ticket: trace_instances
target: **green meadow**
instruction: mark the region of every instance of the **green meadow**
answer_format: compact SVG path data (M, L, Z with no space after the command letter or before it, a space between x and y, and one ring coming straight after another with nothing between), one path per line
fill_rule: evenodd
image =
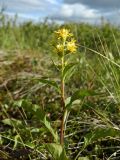
M68 23L62 24L50 23L46 20L41 23L25 22L18 25L17 18L9 19L2 13L0 15L0 160L120 160L120 27L101 21L101 25L94 25L82 23ZM73 35L71 36L67 34L64 39L65 34L60 34L62 29L65 29ZM70 45L72 37L73 37L75 41ZM74 52L70 50L72 44ZM63 49L59 48L62 42Z

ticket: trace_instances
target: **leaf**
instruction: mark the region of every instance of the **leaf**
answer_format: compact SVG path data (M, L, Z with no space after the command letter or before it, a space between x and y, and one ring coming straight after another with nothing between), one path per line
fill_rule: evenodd
M83 89L84 90L79 90L75 92L71 98L71 102L72 102L78 99L84 99L86 97L91 96L95 96L96 94L93 90L89 90Z
M75 159L76 160L81 152L89 145L94 143L98 141L102 141L107 139L110 138L118 137L116 138L120 137L120 130L113 128L109 128L105 127L107 128L98 128L94 131L89 133L84 136L84 144L82 148L77 155Z
M89 160L89 158L87 157L79 157L78 160Z
M19 100L14 102L14 106L22 107L23 101L23 99Z
M3 122L6 126L7 125L14 127L14 125L18 127L18 126L22 126L22 122L19 120L17 120L13 118L9 119L10 118L5 118L7 119L2 120L2 124Z
M97 93L92 90L88 90L84 89L83 90L79 90L74 93L71 97L70 102L66 105L68 106L65 106L69 108L72 104L74 101L81 99L81 100L85 98L85 97L99 95Z
M20 99L22 100L16 101L14 102L14 106L21 107L25 109L26 111L31 113L34 114L35 117L39 120L43 120L45 115L45 113L41 108L39 105L33 104L29 101L24 99Z
M62 153L63 149L61 145L60 144L50 143L52 144L47 144L46 146L48 150L51 154L52 156L55 160L59 160L60 157Z
M35 144L30 142L26 142L26 145L30 148L34 149L36 146Z
M76 63L70 63L66 65L63 72L63 78L65 79L69 77L70 78L73 73L73 69L75 68Z
M66 65L63 72L63 76L64 80L67 80L73 75L75 67L76 67L76 63L71 63L67 65Z
M20 136L18 135L17 134L14 138L14 144L13 149L15 149L16 148L18 143L18 139L20 139Z
M59 144L53 143L49 144L46 145L46 146L48 150L51 154L54 159L55 160L68 160L68 159L65 152L64 148Z
M38 80L41 82L41 83L49 85L55 88L55 90L56 88L59 93L60 91L60 90L57 83L54 81L47 79L42 79L44 78Z
M53 128L52 128L50 123L46 118L46 116L45 116L42 122L43 122L43 123L47 129L52 135L53 136L55 141L58 142L59 138L58 133L57 135L57 131L56 133Z
M26 100L22 99L23 100L18 101L18 104L16 101L15 105L19 105L19 107L24 107L27 111L32 113L33 115L34 113L34 117L35 117L43 124L44 128L48 129L46 130L50 132L56 142L58 142L59 138L58 134L54 130L51 126L50 122L47 120L46 115L43 109L41 109L39 105L33 104L30 102Z
M39 105L33 105L32 107L34 115L38 120L43 121L45 116L45 113L43 109L41 109Z
M65 150L64 148L60 156L59 160L68 160Z
M69 97L65 99L65 106L68 106L71 102L71 97Z
M33 128L32 130L31 128L31 133L39 133L40 131L40 129L38 128Z
M21 99L17 101L14 101L14 105L12 106L17 107L22 107L28 111L29 112L33 113L33 106L32 108L33 105L29 100L25 99Z
M39 121L40 119L40 123L41 121L43 125L44 123L44 126L47 130L48 131L51 133L54 138L54 139L57 143L59 138L57 132L55 132L53 128L52 128L50 123L47 119L45 112L40 108L41 107L37 105L33 105L34 115Z
M86 147L88 145L93 143L97 141L101 141L107 139L109 137L113 138L116 137L120 137L120 131L116 129L112 128L98 128L93 132L89 133L84 137L85 141L84 146Z

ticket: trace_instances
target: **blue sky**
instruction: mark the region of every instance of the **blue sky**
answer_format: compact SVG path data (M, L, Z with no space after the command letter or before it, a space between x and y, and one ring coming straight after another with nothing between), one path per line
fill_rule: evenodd
M99 23L101 17L103 17L113 23L120 24L120 0L0 0L0 7L5 6L5 13L12 17L17 13L19 16L19 20L25 21L30 19L36 21L40 21L47 17L50 19L55 20L59 22L68 21L76 21L81 22L79 21L86 22L95 23Z

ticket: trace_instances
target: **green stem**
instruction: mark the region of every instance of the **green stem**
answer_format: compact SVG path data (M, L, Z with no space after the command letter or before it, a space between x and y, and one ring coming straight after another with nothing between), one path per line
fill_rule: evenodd
M61 103L63 110L65 105L65 103L64 105L65 101L65 86L63 74L64 68L64 54L63 57L61 59L62 68L61 69L61 97L62 105Z
M63 74L64 68L64 54L61 59L61 106L63 114L61 122L61 127L60 131L61 129L60 136L60 144L63 145L64 145L64 119L65 105L65 86Z

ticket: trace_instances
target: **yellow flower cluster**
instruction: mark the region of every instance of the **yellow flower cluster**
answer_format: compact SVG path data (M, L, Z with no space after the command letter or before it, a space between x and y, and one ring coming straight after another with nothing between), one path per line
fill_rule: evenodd
M76 52L77 47L75 43L75 40L73 39L69 42L67 42L67 50L71 52L71 53Z
M75 43L76 42L73 37L73 34L70 33L70 31L64 28L62 29L60 29L57 31L54 32L58 35L59 42L56 47L58 53L61 53L62 56L63 52L66 53L71 53L76 52L77 47Z
M63 38L64 40L68 38L66 37L71 37L73 35L69 32L70 31L64 28L62 29L60 29L57 31L54 32L57 33L59 38Z
M63 52L64 48L65 47L61 44L58 44L56 47L58 51L59 52Z

